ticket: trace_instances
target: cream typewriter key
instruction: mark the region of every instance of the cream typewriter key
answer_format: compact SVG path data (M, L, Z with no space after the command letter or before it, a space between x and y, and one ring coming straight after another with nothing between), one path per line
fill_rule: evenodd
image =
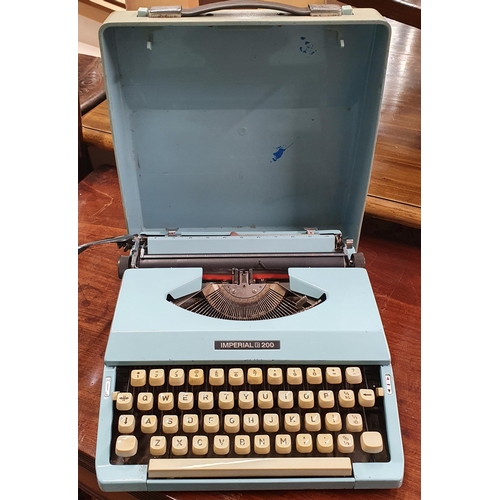
M219 391L218 404L220 409L232 409L234 406L234 393L232 392L221 391L220 393Z
M231 368L228 372L228 381L231 386L240 386L244 384L244 373L242 369L240 368Z
M212 392L209 392L203 391L198 394L198 405L199 409L206 410L208 410L213 409L214 405L214 396Z
M165 454L166 452L166 440L165 436L152 436L150 440L150 454L154 456L160 456Z
M339 452L344 453L352 453L354 450L354 440L352 435L350 434L339 434L337 438L337 448Z
M135 427L135 419L134 415L128 415L124 414L126 415L120 415L118 422L118 432L121 434L129 434L133 432Z
M311 435L309 434L297 434L296 439L296 448L299 453L308 453L312 452L313 448L313 440Z
M263 419L263 425L264 431L269 432L277 432L279 429L279 418L278 414L271 413L273 414L264 414Z
M355 403L355 399L354 392L351 390L340 390L338 396L339 405L344 408L350 408L354 407Z
M174 401L173 393L169 392L163 392L158 394L158 409L163 411L166 410L171 410L173 407L173 399Z
M180 386L184 385L185 381L185 377L184 370L182 369L171 369L169 372L169 384L172 386Z
M138 394L137 399L137 408L141 411L148 411L152 409L153 407L153 394L148 392L142 392Z
M353 414L348 414L346 417L346 430L349 432L361 432L363 429L363 422L362 417L360 414L356 413L351 413Z
M361 389L358 393L358 398L359 404L363 407L373 407L375 404L375 392L371 389Z
M118 436L115 447L115 452L117 456L124 457L130 457L134 456L137 452L138 448L138 441L136 437L132 435L127 435L125 436Z
M133 387L141 387L145 385L146 385L146 370L142 369L131 370L130 382Z
M362 383L362 374L360 368L356 367L348 367L345 371L346 378L346 382L350 384L358 384Z
M332 431L340 431L342 428L342 422L340 414L336 412L330 412L325 415L325 426L327 430Z
M208 436L198 435L193 437L192 444L192 450L193 454L198 456L202 456L207 454L209 449L209 445Z
M275 451L279 454L287 454L291 453L292 445L291 446L292 441L290 435L282 434L277 434L275 438Z
M157 417L154 415L143 415L141 419L141 431L144 433L151 434L156 432L158 424L157 423Z
M334 395L333 391L329 390L328 391L322 390L321 389L318 393L318 403L321 408L333 408L334 404Z
M245 391L240 391L238 395L238 405L240 409L252 409L254 406L254 396L253 392Z
M234 434L240 431L240 419L239 415L235 414L227 414L224 418L224 430L225 432Z
M304 417L304 422L306 430L311 432L318 431L321 429L321 417L319 413L306 413Z
M280 368L268 368L267 373L267 380L270 385L281 385L283 382L283 378L282 369Z
M380 433L375 431L368 431L370 432L365 432L361 434L360 440L361 448L367 453L380 453L383 449L383 442L382 437Z
M334 447L333 440L334 442L333 437L331 434L324 433L322 434L318 434L316 438L316 446L317 450L321 453L329 453L333 452Z
M270 453L270 437L267 435L255 435L254 440L254 452L261 455Z
M294 367L290 367L288 368L287 369L287 380L288 384L293 385L299 385L303 383L303 379L302 372L301 368Z
M224 383L225 378L224 377L224 370L220 368L212 368L209 372L209 384L212 386L222 386Z
M241 455L245 455L249 454L251 450L250 443L250 437L246 435L236 435L234 441L234 450L236 454Z
M183 432L189 433L193 433L198 432L199 423L198 416L197 414L184 414L183 417L182 428Z
M262 369L260 368L253 368L253 367L248 369L247 374L247 380L249 384L254 385L258 385L263 383L263 376Z
M216 435L214 438L213 446L213 450L216 455L226 455L229 453L230 447L230 441L228 436L220 435Z
M258 414L251 414L245 413L243 416L243 428L245 432L251 433L258 432L259 428L259 418Z
M338 367L327 367L326 370L326 381L330 384L341 384L342 382L342 372L340 368Z
M180 456L186 455L188 451L188 438L185 436L174 436L172 439L171 446L171 450L173 455Z
M293 392L291 391L279 391L278 394L278 406L283 409L288 409L293 408L294 404Z
M189 384L195 386L203 385L204 383L204 373L202 369L195 368L197 369L191 369L189 370L189 374L188 381L189 379Z
M289 432L298 432L300 429L300 415L297 413L288 413L284 415L284 425L285 429Z
M174 434L178 432L179 427L179 423L178 416L176 415L165 415L163 416L162 425L162 429L164 433L169 434Z
M133 397L131 393L119 393L116 399L116 409L120 411L127 411L131 409L132 409L133 403Z
M164 385L165 381L165 373L164 369L151 369L149 373L149 384L152 386L159 386Z
M193 408L194 404L194 397L193 393L189 392L179 392L178 399L178 408L182 410L190 410Z
M268 409L273 408L274 404L273 392L266 390L263 391L259 391L258 396L258 407L262 409Z
M209 433L215 433L219 431L220 424L219 423L219 415L217 414L206 414L205 416L204 414L203 426L204 432Z
M308 383L313 385L317 385L322 383L322 372L320 368L318 367L308 367L306 371L306 379Z
M298 400L299 407L304 409L308 409L313 408L314 404L314 394L312 391L308 390L309 391L299 391Z

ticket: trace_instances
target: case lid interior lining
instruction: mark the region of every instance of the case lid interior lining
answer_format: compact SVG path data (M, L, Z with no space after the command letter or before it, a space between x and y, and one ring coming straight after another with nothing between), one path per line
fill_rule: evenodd
M306 23L290 25L158 25L110 26L102 32L102 45L116 157L129 232L155 233L174 227L271 227L297 229L308 227L339 229L348 237L358 239L366 198L376 137L390 29L384 23L339 25ZM339 42L339 33L344 41L343 47Z

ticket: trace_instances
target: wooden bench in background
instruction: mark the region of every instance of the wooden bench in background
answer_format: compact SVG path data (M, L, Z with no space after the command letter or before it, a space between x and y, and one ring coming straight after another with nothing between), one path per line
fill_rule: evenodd
M88 145L92 143L86 138L84 138L83 129L82 116L106 100L106 97L101 58L85 54L78 54L78 100L79 106L78 127L79 139L78 143L79 147L79 156L78 179L80 181L93 170L92 165L88 150Z

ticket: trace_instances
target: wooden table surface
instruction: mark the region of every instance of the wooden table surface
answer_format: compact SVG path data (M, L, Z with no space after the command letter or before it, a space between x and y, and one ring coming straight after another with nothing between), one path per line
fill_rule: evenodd
M79 326L78 438L79 486L95 498L114 500L139 498L144 499L257 500L280 499L284 500L371 499L408 499L415 500L420 498L420 301L420 230L365 217L358 251L364 252L370 277L380 311L392 357L395 383L397 391L405 457L405 475L403 486L396 490L355 491L351 490L320 490L261 492L178 492L166 494L158 493L103 493L98 489L94 473L94 466L97 426L104 354L120 284L117 273L117 261L122 252L114 244L100 245L89 248L78 257L79 273L78 282ZM79 244L125 234L126 229L115 167L103 166L89 174L78 186L79 206Z
M392 34L386 80L377 141L365 213L380 218L418 228L421 224L421 88L420 83L421 71L420 66L421 36L420 29L389 19L392 29ZM87 143L108 151L113 151L113 143L106 100L84 115L82 119L83 140Z

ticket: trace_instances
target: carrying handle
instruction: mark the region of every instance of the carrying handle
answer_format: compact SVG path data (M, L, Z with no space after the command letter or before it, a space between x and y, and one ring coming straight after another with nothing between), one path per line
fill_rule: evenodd
M227 0L192 8L184 9L180 6L161 6L148 8L142 7L138 9L137 14L138 17L160 18L165 17L169 18L176 17L195 17L222 10L235 9L265 9L274 10L298 16L329 16L352 15L353 11L351 6L343 6L332 4L311 4L307 7L298 7L276 2L270 2L262 0Z

